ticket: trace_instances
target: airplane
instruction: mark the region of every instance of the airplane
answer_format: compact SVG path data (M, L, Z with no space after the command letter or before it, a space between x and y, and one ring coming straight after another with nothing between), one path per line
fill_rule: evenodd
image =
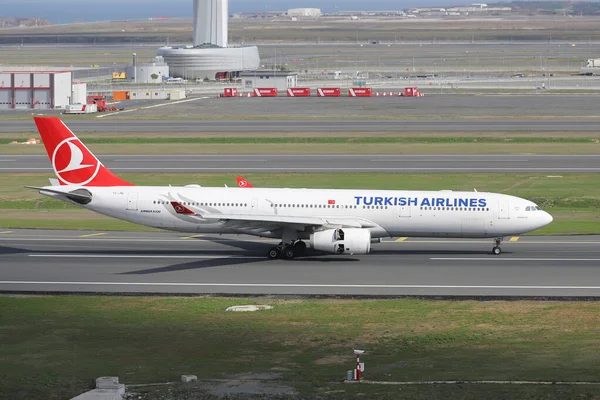
M372 245L388 237L477 238L491 238L495 240L492 253L498 256L502 251L500 246L504 237L518 235L544 227L553 220L551 215L529 200L499 193L401 190L319 189L243 188L200 187L196 185L178 187L164 186L137 186L118 177L109 171L58 117L35 116L34 119L50 159L60 186L29 187L44 195L111 217L150 227L188 233L223 234L244 234L282 240L278 245L270 248L267 255L269 259L291 259L304 253L308 243L313 250L336 255L369 254Z

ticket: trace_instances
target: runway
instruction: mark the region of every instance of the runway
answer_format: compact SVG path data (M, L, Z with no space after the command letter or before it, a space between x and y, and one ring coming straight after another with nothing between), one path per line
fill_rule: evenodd
M563 297L600 297L600 236L506 238L501 256L490 255L492 240L429 240L404 238L373 245L372 254L357 256L311 255L290 261L267 261L264 255L273 242L249 237L227 237L189 236L173 233L144 233L8 230L0 232L0 292L62 292L131 293L290 295L479 296L505 297L528 296Z
M526 118L522 119L509 117L488 119L420 119L381 119L373 120L367 119L307 120L298 116L299 120L193 120L189 119L147 120L118 120L109 118L88 120L68 120L68 127L76 133L95 132L212 132L230 133L295 132L496 132L597 132L599 122L594 119L578 118L556 118L548 119ZM0 132L38 133L33 120L6 120L0 126Z
M104 165L116 172L281 172L466 172L522 172L573 173L600 172L600 155L542 155L520 154L496 155L363 155L330 155L326 154L312 155L292 154L276 155L272 154L238 155L220 154L216 155L98 155ZM8 173L27 172L53 172L52 167L46 155L0 155L0 172Z

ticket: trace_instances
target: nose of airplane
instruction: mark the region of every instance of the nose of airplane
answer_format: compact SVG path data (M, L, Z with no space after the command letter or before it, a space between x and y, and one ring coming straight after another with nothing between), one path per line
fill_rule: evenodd
M543 220L543 226L545 226L549 224L553 221L553 217L547 212L543 211L542 222Z

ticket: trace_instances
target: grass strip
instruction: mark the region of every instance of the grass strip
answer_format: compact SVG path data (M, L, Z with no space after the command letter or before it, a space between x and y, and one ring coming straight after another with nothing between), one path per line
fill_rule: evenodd
M258 173L243 175L256 187L367 189L406 190L427 190L482 191L505 193L532 200L552 214L555 219L553 223L534 233L549 235L572 234L600 234L600 188L596 174L565 174L559 177L536 173L507 174L495 173L466 174L454 173L427 174L423 173L404 174L384 173L289 173L275 174ZM40 195L37 191L25 189L23 185L40 186L48 185L48 174L3 174L3 185L0 189L0 227L13 229L24 228L103 230L126 230L145 231L151 229L101 216ZM235 174L194 174L130 173L120 175L125 179L139 185L156 186L179 186L195 183L204 186L221 187L225 184L235 186Z
M116 375L129 384L175 381L182 373L192 373L205 378L229 379L233 374L275 372L282 374L282 383L295 388L303 398L329 393L327 398L430 398L439 388L427 386L417 388L375 387L370 385L346 386L339 383L354 364L353 348L365 349L366 378L372 380L495 380L596 381L600 344L597 327L600 322L600 304L596 302L464 302L404 299L388 300L301 300L204 298L124 298L118 297L46 296L42 297L0 297L0 360L0 398L55 399L70 398L90 388L97 376ZM511 388L495 385L477 389L467 386L447 388L459 398L557 398L565 389L554 387L550 393L543 387ZM225 308L234 305L259 303L273 306L272 310L256 313L226 313ZM570 386L568 398L593 398L598 388Z

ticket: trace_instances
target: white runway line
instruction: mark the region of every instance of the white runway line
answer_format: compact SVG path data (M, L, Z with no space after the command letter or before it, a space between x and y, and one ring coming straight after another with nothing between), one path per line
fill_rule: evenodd
M163 103L156 105L142 107L116 112L108 114L105 114L97 116L96 118L103 118L112 116L120 114L132 112L136 111L149 109L166 106L170 105L174 105L188 102L201 100L203 99L207 99L210 97L201 97L199 98L188 99L184 100L171 102L167 103Z
M162 255L118 255L90 254L92 255L84 254L29 254L28 257L41 258L79 258L88 259L92 258L101 259L250 259L263 259L266 257L246 256L203 256L192 256Z
M598 258L539 258L516 258L496 256L491 256L487 258L471 258L467 257L445 258L430 258L430 260L441 261L582 261L589 262L593 261L598 262L600 259Z
M81 281L77 282L59 281L0 281L0 285L53 285L76 286L86 285L93 286L154 286L177 287L236 287L259 288L317 288L346 289L350 288L365 289L478 289L521 290L600 290L600 286L512 286L500 285L496 286L482 285L399 285L377 284L304 284L282 283L206 283L172 282L89 282Z

